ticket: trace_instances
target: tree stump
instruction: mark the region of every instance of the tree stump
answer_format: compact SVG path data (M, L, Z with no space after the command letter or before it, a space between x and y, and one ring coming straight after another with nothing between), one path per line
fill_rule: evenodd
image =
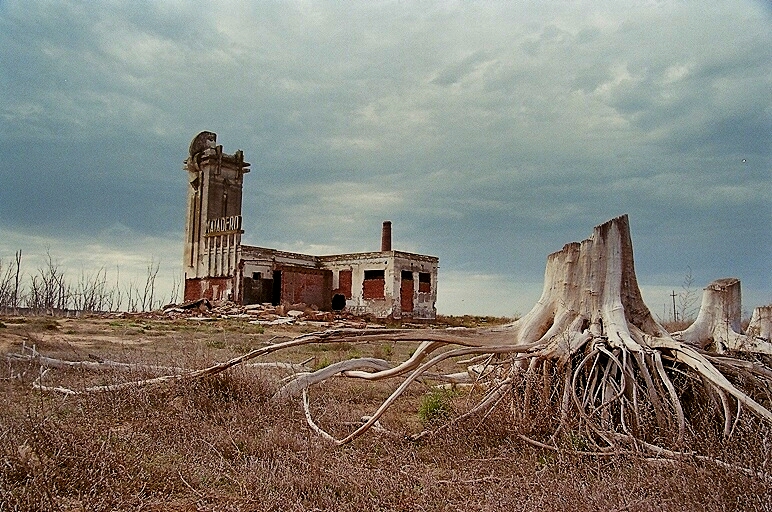
M468 364L468 382L484 392L477 403L458 419L482 413L484 418L508 396L510 413L523 420L533 414L532 401L546 405L544 422L551 430L545 441L533 440L524 433L517 434L537 446L558 449L558 432L580 432L584 446L578 450L599 454L618 453L623 450L675 454L661 445L688 446L687 433L705 422L704 407L683 407L682 399L721 405L725 436L732 434L742 408L771 424L772 369L760 363L703 351L712 343L727 349L750 344L749 337L739 332L740 288L738 279L718 280L707 288L696 324L673 337L655 320L643 301L636 278L628 218L624 215L595 227L589 239L568 244L547 258L543 292L534 307L517 322L495 329L453 331L434 329L344 329L305 334L291 340L257 348L241 356L205 369L132 383L95 388L91 391L113 391L139 385L158 385L179 380L205 378L262 355L308 344L359 341L421 342L408 359L393 366L383 361L356 359L307 374L297 375L276 394L276 400L301 395L306 418L313 431L336 444L348 443L371 428L382 429L379 419L416 380L458 383L463 374L444 374L436 369L447 359ZM309 404L308 387L340 377L370 380L400 379L400 384L360 426L338 440L314 423ZM753 343L769 345L772 306L754 311ZM51 386L54 391L76 393Z
M772 334L772 305L764 306L755 308L750 320L746 335L754 337L760 342L770 343L772 340L770 339Z
M653 317L643 301L637 282L628 219L626 214L596 227L591 237L579 243L575 242L565 245L562 250L548 256L542 295L532 310L512 325L512 332L519 344L537 343L546 345L545 350L554 350L565 356L576 351L582 344L592 339L603 339L612 348L624 347L637 353L647 345L644 334L654 337L667 336L667 332Z
M701 306L695 322L686 329L672 334L673 339L705 349L710 348L719 354L728 351L752 352L772 354L772 346L769 342L769 336L772 313L772 305L755 309L747 334L742 332L741 321L741 285L738 278L724 278L713 281L704 289Z

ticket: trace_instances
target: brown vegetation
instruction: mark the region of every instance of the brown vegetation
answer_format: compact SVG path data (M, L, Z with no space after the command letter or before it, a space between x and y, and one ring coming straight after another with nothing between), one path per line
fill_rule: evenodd
M65 502L70 508L397 509L603 509L648 510L681 509L697 503L702 509L763 508L770 495L769 436L772 425L772 378L768 335L771 323L767 309L755 314L747 334L739 331L739 281L725 278L708 287L695 324L672 335L650 315L637 286L627 217L623 216L596 227L591 237L548 256L543 295L524 318L498 327L488 318L441 329L430 326L331 329L321 332L303 332L304 326L265 326L214 318L156 322L148 319L97 325L95 330L126 329L121 337L96 331L93 344L83 328L51 321L25 324L8 319L8 378L7 427L0 433L8 442L2 487L7 502L18 508L54 508Z
M424 402L430 382L413 386L380 422L393 434L373 432L344 447L334 447L309 430L297 402L271 402L281 370L242 365L215 377L159 387L130 388L112 392L71 396L35 393L30 385L40 375L40 366L10 359L0 374L0 510L649 510L755 510L764 510L772 496L769 481L690 456L674 460L623 455L596 457L534 447L517 436L550 431L551 411L535 400L530 406L532 414L525 416L514 392L484 421L477 417L455 424L440 435L409 442L407 436L442 418L442 407L456 417L479 401L480 392L458 390L437 396L439 406ZM2 353L20 352L24 343L59 359L121 362L200 368L265 345L270 340L300 334L301 327L263 330L237 321L220 320L212 324L150 320L67 320L2 318ZM393 389L389 382L327 382L313 389L313 417L333 433L345 434L362 414L370 414ZM743 434L725 441L722 430L709 427L695 435L695 448L727 463L769 472L769 427L745 415L737 427ZM320 367L335 361L368 356L398 361L406 359L417 344L345 342L288 349L280 359ZM74 389L125 381L127 375L58 368L45 377ZM561 441L580 450L587 446L583 434L573 431ZM705 415L721 415L718 404L704 403ZM154 375L150 371L130 375L134 380Z

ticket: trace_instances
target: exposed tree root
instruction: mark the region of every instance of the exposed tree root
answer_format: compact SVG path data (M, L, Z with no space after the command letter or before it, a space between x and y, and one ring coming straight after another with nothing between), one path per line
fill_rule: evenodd
M9 361L16 361L39 365L44 368L77 369L92 371L140 372L151 372L182 373L188 371L185 368L153 365L122 363L108 360L99 360L69 361L43 356L34 348L23 347L22 352L17 354L13 353L5 355Z
M206 377L270 353L301 345L364 340L420 343L409 359L393 366L382 360L366 358L340 362L318 371L297 373L272 396L275 401L300 395L308 424L318 435L338 445L352 441L371 429L383 429L379 422L390 408L417 379L471 384L480 391L477 403L448 424L410 436L415 440L476 415L483 421L505 401L513 415L520 420L548 411L536 433L515 432L525 442L551 450L569 449L577 453L600 455L635 453L675 459L686 455L699 458L687 449L694 430L707 421L703 404L719 404L724 436L733 435L743 410L772 425L772 370L763 364L706 351L705 332L718 340L714 323L698 320L696 325L672 337L653 317L643 302L636 280L627 216L619 217L595 228L592 236L580 243L571 243L548 257L543 292L533 309L520 320L498 329L470 330L334 330L303 335L293 339L259 348L231 360L202 369L117 385L93 387L79 392L95 392ZM380 406L347 434L337 439L313 420L308 388L335 377L370 380L399 379L399 384ZM469 362L466 374L443 372L443 363L450 360ZM768 334L766 310L760 312L757 331ZM559 447L566 439L581 446ZM75 393L71 390L38 387L44 390ZM725 328L723 341L731 339Z
M272 400L280 400L290 398L299 394L308 389L311 385L325 381L339 374L345 374L357 370L361 371L369 369L383 371L390 369L391 365L386 360L371 358L361 358L342 361L335 363L313 372L309 372L298 375L274 393Z

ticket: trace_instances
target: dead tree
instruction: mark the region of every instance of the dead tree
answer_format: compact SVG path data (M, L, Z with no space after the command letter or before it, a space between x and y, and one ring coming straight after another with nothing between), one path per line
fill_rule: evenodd
M20 296L19 292L20 282L20 269L22 258L22 251L20 248L15 255L16 268L15 277L15 285L14 289L12 302L12 306L15 313L20 303Z
M772 342L772 305L763 306L755 308L750 320L746 335L751 336L760 341L768 343Z
M725 436L730 435L742 409L748 410L763 421L772 423L769 391L772 387L772 370L763 365L704 351L700 336L673 338L653 317L643 301L637 282L627 215L621 216L596 227L591 237L579 243L570 243L547 257L543 294L529 313L512 324L495 329L473 330L371 330L347 329L305 334L291 340L262 347L226 362L204 369L127 384L135 386L206 377L266 354L306 344L374 340L420 343L408 360L393 366L381 360L355 359L314 372L301 373L275 393L275 401L301 394L307 420L314 432L337 444L347 443L372 428L380 430L382 416L410 385L420 379L455 383L464 380L483 391L474 405L458 419L487 414L508 396L512 412L526 418L532 411L531 405L540 402L550 410L550 432L539 441L526 432L517 433L525 440L543 448L561 449L561 433L580 432L585 442L578 450L601 455L629 451L651 451L672 456L678 453L664 448L687 448L687 433L693 425L694 407L684 407L683 396L720 404ZM353 431L336 439L313 421L309 400L309 386L340 377L374 381L394 378L402 380L387 399ZM467 365L467 372L447 375L438 370L440 364L450 359ZM757 323L769 335L769 314ZM124 386L102 386L97 392Z
M686 329L672 334L673 338L702 348L710 348L716 352L736 351L772 354L772 346L769 339L772 306L755 308L747 333L743 332L741 326L741 284L737 278L724 278L713 281L704 290L701 306L697 318L693 324Z
M701 381L703 394L717 396L723 406L725 434L730 434L735 415L744 407L767 421L772 422L768 395L754 396L738 388L718 367L726 368L730 376L738 366L747 370L746 377L764 388L772 382L772 372L726 357L716 358L690 343L674 339L653 317L643 301L637 282L627 215L621 216L596 227L591 237L579 243L568 243L562 250L548 256L542 295L530 312L519 320L501 329L480 331L465 335L442 333L383 333L371 335L394 341L422 337L424 341L408 361L387 370L370 371L354 370L342 373L347 377L373 380L400 376L404 380L392 394L357 430L334 442L341 444L352 440L373 425L412 382L432 371L442 361L456 357L472 357L473 362L486 361L486 365L469 368L470 379L485 387L486 391L479 404L466 414L485 412L516 388L522 395L518 403L524 408L540 393L548 399L556 396L560 419L551 438L555 440L557 431L572 422L586 433L588 446L599 452L632 447L653 446L647 441L671 439L675 447L683 444L688 420L675 381L681 386L684 379L674 379L678 375L690 375ZM309 336L305 342L329 341L329 336ZM430 357L431 353L446 347L450 348Z

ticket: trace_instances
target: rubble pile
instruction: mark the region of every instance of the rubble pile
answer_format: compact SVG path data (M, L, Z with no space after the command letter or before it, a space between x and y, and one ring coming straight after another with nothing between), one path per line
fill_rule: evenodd
M230 301L210 301L205 298L180 304L169 304L156 313L171 319L187 319L193 321L211 321L219 319L237 319L264 326L289 325L308 325L322 327L343 327L363 328L368 325L365 320L343 312L330 312L320 311L316 305L308 305L303 303L288 305L273 305L269 303L244 305L240 305Z

